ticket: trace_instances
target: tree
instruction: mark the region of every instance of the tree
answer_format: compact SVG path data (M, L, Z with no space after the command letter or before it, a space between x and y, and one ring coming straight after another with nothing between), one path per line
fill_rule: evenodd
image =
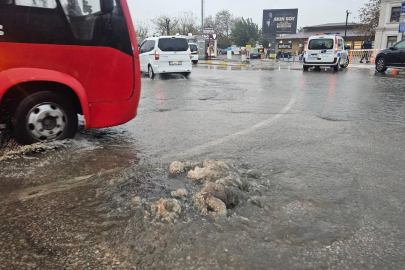
M256 42L252 37L247 43L247 45L252 45L250 46L254 48L255 46L256 48Z
M182 35L188 35L188 33L198 34L200 31L198 27L198 17L192 12L181 12L177 18L177 23L176 32Z
M258 41L259 41L259 44L263 45L264 48L269 48L270 40L270 36L265 34L260 34Z
M167 28L169 28L169 35L173 35L176 34L177 26L178 28L178 23L177 18L168 16L169 15L161 15L156 17L156 18L151 20L154 26L154 28L159 35L167 35Z
M137 37L144 39L147 38L148 32L149 32L149 28L147 24L142 22L136 21L134 26L135 28L136 33Z
M298 29L297 30L298 33L302 32L306 32L306 29L302 27L301 27Z
M205 17L204 22L204 27L213 27L216 31L217 29L217 27L215 19L212 15L208 15L210 16Z
M361 36L368 37L372 38L375 34L375 28L378 26L381 6L381 0L369 0L369 2L365 4L365 6L359 9L359 15L360 23L356 25L355 30L356 33Z
M234 28L236 20L238 20L228 11L230 10L220 10L215 16L216 28L216 32L218 36L218 39L219 43L223 45L223 47L227 47L231 45L230 34L231 36L231 29Z
M232 39L238 47L239 46L244 46L248 43L250 39L256 40L260 37L258 25L252 22L252 19L247 19L241 18L240 20L236 22L234 28L232 28L231 33Z

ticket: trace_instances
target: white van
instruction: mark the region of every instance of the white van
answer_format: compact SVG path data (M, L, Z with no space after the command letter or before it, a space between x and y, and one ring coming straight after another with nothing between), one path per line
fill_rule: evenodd
M199 53L197 44L195 43L189 43L189 45L191 52L191 57L192 57L191 59L193 64L197 64L198 62Z
M191 58L191 52L186 38L177 36L162 36L160 37L153 37L145 39L142 43L139 49L139 55L141 72L148 72L149 78L153 79L156 74L169 73L181 73L188 78L192 70Z
M342 68L347 68L349 64L349 60L348 53L346 49L344 39L337 34L323 34L309 37L308 41L307 41L305 53L304 52L303 67L304 71L306 71L311 67L318 68L322 66L328 66L332 68L336 71L338 71Z

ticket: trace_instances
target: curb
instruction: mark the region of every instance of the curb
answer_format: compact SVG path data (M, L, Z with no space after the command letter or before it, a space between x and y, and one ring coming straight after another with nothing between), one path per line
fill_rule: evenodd
M214 65L229 66L235 66L244 67L247 65L245 64L235 64L223 62L219 62L205 61L199 61L198 64Z

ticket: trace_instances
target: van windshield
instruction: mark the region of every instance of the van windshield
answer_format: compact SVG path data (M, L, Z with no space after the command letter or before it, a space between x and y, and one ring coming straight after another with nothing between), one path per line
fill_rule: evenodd
M161 38L160 40L159 38L158 46L160 50L165 51L187 51L189 47L188 44L187 40L183 38Z
M313 39L309 41L308 48L310 50L327 49L333 49L333 39Z

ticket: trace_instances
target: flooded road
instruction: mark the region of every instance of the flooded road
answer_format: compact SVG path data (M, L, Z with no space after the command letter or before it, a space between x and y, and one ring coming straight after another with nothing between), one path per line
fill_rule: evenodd
M405 238L403 209L405 190L404 178L405 92L402 77L376 74L370 71L350 69L335 73L330 70L304 72L296 65L265 64L254 68L201 66L194 69L189 80L179 76L167 76L153 81L142 77L142 96L137 118L121 127L87 131L81 130L74 140L23 147L3 147L0 159L0 269L402 269L404 264ZM182 173L169 173L169 167L173 161L186 161ZM209 167L205 158L222 161L223 166ZM195 180L197 172L204 175Z

